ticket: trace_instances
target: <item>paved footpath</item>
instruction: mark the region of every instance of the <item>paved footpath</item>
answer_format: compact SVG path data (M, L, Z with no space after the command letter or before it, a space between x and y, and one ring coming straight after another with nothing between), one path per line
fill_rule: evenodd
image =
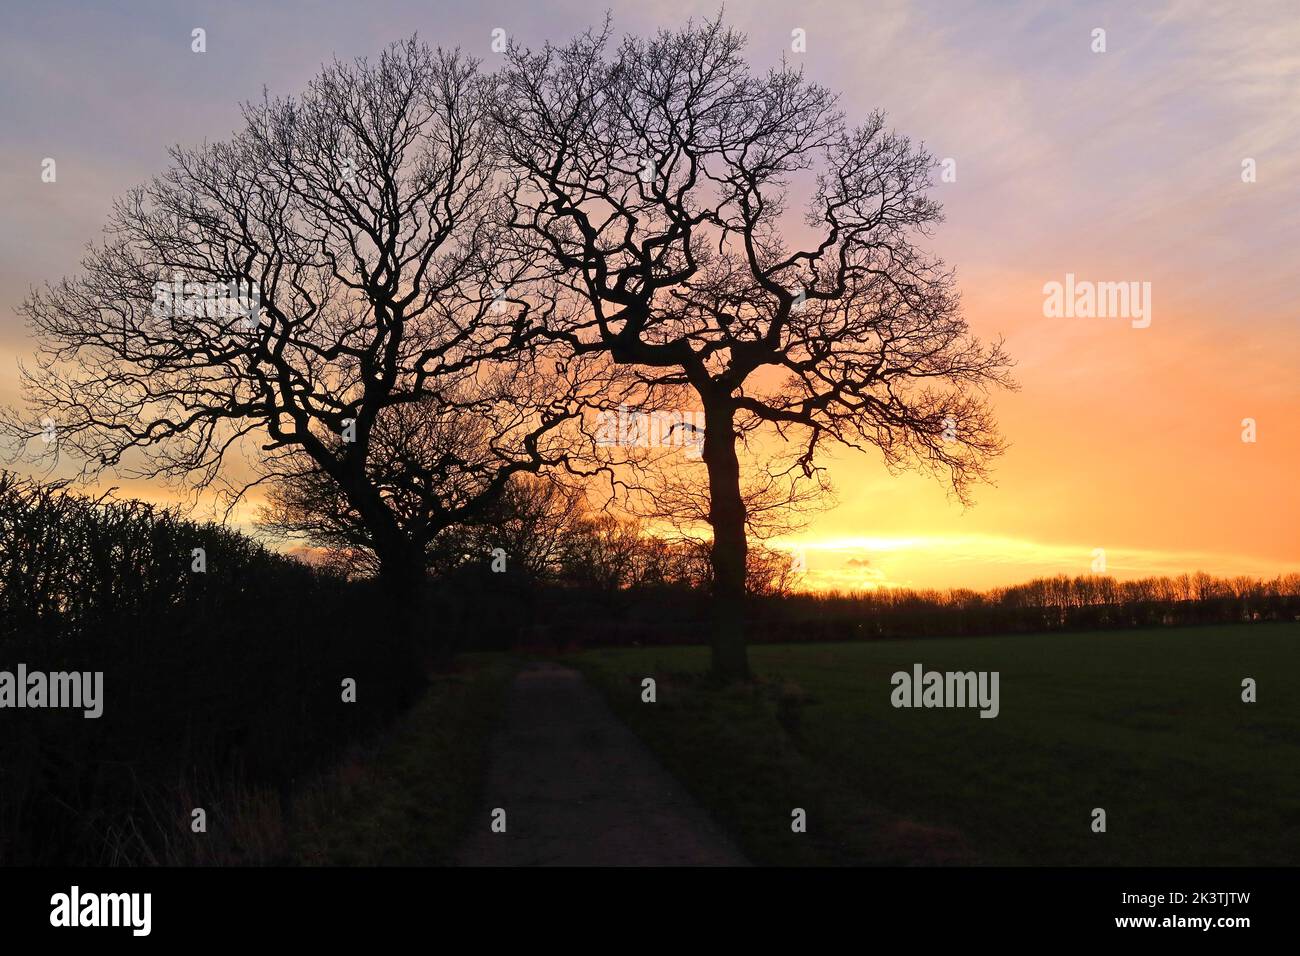
M492 740L489 770L481 813L475 817L474 831L458 853L459 864L486 866L547 865L593 866L746 865L744 857L642 743L616 717L577 671L547 663L531 664L516 677L509 691L505 723ZM506 810L506 833L492 833L490 826L493 808Z

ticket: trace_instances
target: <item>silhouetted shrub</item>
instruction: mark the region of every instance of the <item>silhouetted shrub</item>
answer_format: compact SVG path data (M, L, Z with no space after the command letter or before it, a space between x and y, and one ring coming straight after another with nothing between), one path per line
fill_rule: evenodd
M228 780L233 788L248 782L285 788L297 777L323 764L349 740L391 720L410 700L420 678L374 626L376 597L370 582L348 582L273 552L230 528L184 520L175 513L138 502L94 501L0 471L0 670L103 672L103 716L86 720L81 710L0 710L0 863L70 863L137 862L121 858L122 833L142 854L176 822L157 818L170 813L189 815L190 808L158 800L158 794L180 795L196 780ZM357 704L341 702L341 681L348 676L358 682ZM206 571L194 571L194 549L203 549Z

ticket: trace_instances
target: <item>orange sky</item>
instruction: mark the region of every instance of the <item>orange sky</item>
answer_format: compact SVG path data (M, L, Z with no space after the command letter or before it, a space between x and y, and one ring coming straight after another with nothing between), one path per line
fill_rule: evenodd
M964 285L973 326L1004 329L1023 389L995 398L1003 428L1013 445L996 467L996 486L980 489L972 509L949 500L939 482L918 476L890 477L864 455L838 455L832 470L840 504L788 543L806 547L811 583L844 588L877 584L981 587L1018 581L1034 574L1088 574L1096 548L1104 548L1108 571L1122 577L1203 569L1212 573L1266 575L1300 568L1300 498L1295 491L1300 442L1295 364L1300 340L1245 321L1224 341L1213 337L1214 317L1154 298L1153 326L1139 331L1118 320L1046 320L1034 312L1041 301L1038 276L1014 281L1003 278L986 294L969 278ZM1257 442L1243 443L1241 419L1257 421Z
M873 456L843 453L830 460L839 503L781 545L805 549L811 585L990 586L1050 573L1087 574L1098 547L1117 576L1189 571L1266 575L1300 569L1300 322L1295 291L1300 223L1300 13L1293 3L1072 4L934 3L731 3L727 18L751 36L750 61L761 68L783 56L801 59L811 77L841 91L849 117L882 107L892 125L956 162L957 180L935 186L947 214L933 245L957 271L970 324L981 337L1005 336L1022 390L993 397L1010 449L996 467L996 486L976 490L976 507L963 510L933 478L888 475ZM441 4L411 0L330 10L233 3L202 13L134 13L75 4L0 13L0 129L0 402L12 402L15 360L31 351L14 310L29 285L73 271L82 244L96 235L113 197L162 167L167 143L223 138L236 126L238 101L258 95L264 81L277 93L299 89L327 57L369 54L416 29L430 42L462 46L491 63L490 33L497 25L530 44L562 38L592 23L594 6L577 2ZM1044 317L1043 286L1070 273L1087 280L1151 282L1151 326L1138 330L1122 319ZM717 3L612 2L616 30L643 31L716 12ZM209 28L209 52L201 58L188 53L191 20ZM40 161L58 158L59 183L40 184ZM789 51L794 28L807 31L807 53ZM1242 418L1257 420L1257 442L1241 441ZM166 490L120 483L125 491L161 499ZM1241 182L1244 158L1256 159L1257 182ZM1105 54L1089 49L1095 28L1107 30Z

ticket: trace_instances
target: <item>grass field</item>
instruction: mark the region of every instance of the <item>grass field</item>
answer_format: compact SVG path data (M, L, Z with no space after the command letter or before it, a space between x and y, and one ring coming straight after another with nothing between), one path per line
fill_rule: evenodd
M840 644L756 646L750 652L760 683L748 690L714 690L699 678L709 662L706 648L691 647L590 651L573 659L620 713L736 838L756 863L934 863L1109 865L1275 865L1300 863L1300 624L1263 625ZM896 709L890 704L891 674L920 662L928 670L999 670L1001 716L981 720L976 709ZM808 833L791 833L791 812L796 806L808 811ZM1258 703L1242 703L1241 683L1246 676L1258 681ZM641 679L656 678L658 702L641 703ZM1091 832L1092 809L1106 809L1107 833Z

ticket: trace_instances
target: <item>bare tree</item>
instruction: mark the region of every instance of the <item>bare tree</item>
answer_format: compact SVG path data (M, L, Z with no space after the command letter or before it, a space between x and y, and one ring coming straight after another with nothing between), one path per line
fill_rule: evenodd
M500 403L470 415L457 403L428 403L395 407L380 417L374 436L369 472L409 536L423 545L425 567L442 575L468 563L488 564L490 555L499 547L509 556L510 567L538 579L557 568L569 530L581 510L581 489L501 460L493 438L506 430L499 419L529 405L529 390L563 394L552 379L539 374L530 381L519 381L500 394ZM325 563L349 575L377 573L380 563L369 527L331 479L307 460L300 474L283 476L273 486L257 523L261 529L286 539L303 541L320 550ZM544 458L571 462L577 444L572 435L560 431Z
M608 25L560 47L510 50L492 106L510 167L513 234L520 256L548 258L553 280L583 307L529 317L539 338L566 343L577 355L603 354L636 370L651 391L692 391L704 409L714 597L713 668L724 679L749 675L743 625L746 566L746 517L738 444L760 426L799 446L796 465L805 476L817 472L817 452L828 440L881 452L887 467L919 466L943 473L962 500L1003 447L983 393L990 385L1012 385L1001 344L984 347L967 332L951 271L916 244L940 218L940 207L926 196L933 161L907 139L886 130L880 113L855 128L847 126L832 94L787 66L755 75L741 57L743 38L717 20L612 45ZM802 245L786 237L791 191L806 179Z
M561 433L578 418L574 402L592 366L543 341L521 353L525 313L548 306L544 296L517 297L513 286L527 264L510 260L494 236L499 191L487 111L492 83L460 52L432 51L414 38L389 47L375 62L330 63L299 98L264 99L244 107L244 127L230 141L171 150L171 168L115 204L103 243L88 251L81 274L33 293L24 308L41 346L36 367L22 370L28 410L9 416L28 436L50 424L58 448L82 457L85 475L109 469L217 490L232 504L261 482L303 481L302 494L340 503L340 533L361 533L396 604L402 607L423 574L425 548L437 529L488 507L512 474L562 462L568 447ZM430 459L419 439L462 428L475 421L477 458L462 457L454 441Z

